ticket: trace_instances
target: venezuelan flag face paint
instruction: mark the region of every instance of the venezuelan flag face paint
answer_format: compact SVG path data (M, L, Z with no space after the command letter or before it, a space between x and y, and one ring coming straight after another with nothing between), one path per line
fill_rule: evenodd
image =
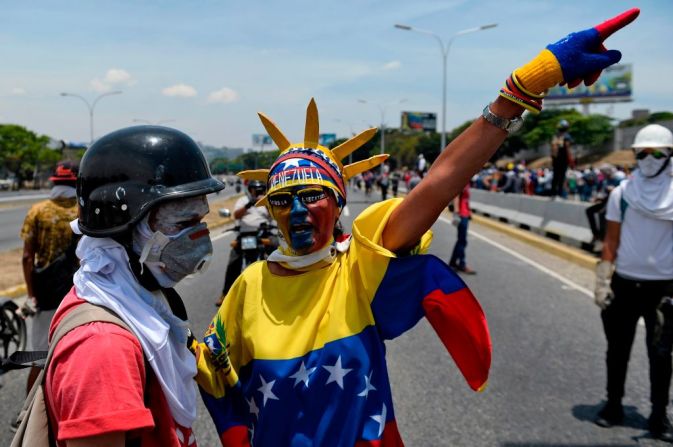
M285 189L269 195L269 202L272 213L285 239L296 254L303 255L313 252L322 248L331 240L334 228L338 215L338 208L333 194L328 188L312 185L304 185Z

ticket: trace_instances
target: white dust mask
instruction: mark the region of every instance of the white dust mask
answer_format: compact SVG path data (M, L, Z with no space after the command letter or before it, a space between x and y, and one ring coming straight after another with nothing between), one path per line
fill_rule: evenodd
M154 217L158 231L153 231L149 225L149 216L145 217L134 229L133 236L133 249L139 256L141 265L147 266L161 287L172 287L187 276L204 271L207 267L212 256L213 248L209 235L209 231L205 223L199 223L175 232L182 222L204 215L208 210L205 198L199 197L170 202L160 205Z
M641 171L642 175L646 177L653 177L657 175L661 170L664 165L668 160L668 158L664 158L656 159L651 155L647 155L643 160L637 160L638 167Z

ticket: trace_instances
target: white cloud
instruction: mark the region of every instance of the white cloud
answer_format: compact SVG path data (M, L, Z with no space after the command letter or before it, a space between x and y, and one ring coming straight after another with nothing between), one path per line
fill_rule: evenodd
M132 78L130 74L126 71L122 69L117 69L113 68L108 70L104 79L105 82L112 84L123 83L127 83L132 82Z
M180 83L182 84L177 84L163 89L162 92L163 95L173 97L193 97L198 95L197 91L194 87Z
M27 93L26 90L20 87L16 87L11 90L11 94L17 96L21 96L26 94Z
M136 82L126 70L117 68L112 68L107 70L105 76L101 79L97 77L90 81L90 85L93 90L100 93L110 91L113 87L117 87L122 85L131 86L135 84Z
M386 71L395 70L400 69L401 65L400 61L396 60L385 63L381 68Z
M239 96L237 92L230 88L225 87L221 89L210 93L207 101L210 103L223 103L225 104L234 102L238 100Z
M97 78L95 78L90 81L90 85L93 90L99 93L103 93L111 90L111 86L103 81Z

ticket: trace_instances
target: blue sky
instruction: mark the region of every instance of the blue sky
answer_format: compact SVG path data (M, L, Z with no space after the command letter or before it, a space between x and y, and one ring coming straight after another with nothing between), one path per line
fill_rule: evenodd
M605 46L623 51L623 62L634 64L634 101L626 104L592 106L591 110L621 119L629 117L632 109L673 110L673 1L524 0L444 1L419 0L259 1L235 2L220 0L50 1L0 1L0 122L20 124L58 139L89 141L88 111L81 99L59 96L60 91L78 94L90 101L106 91L122 90L124 94L101 98L95 109L95 137L133 124L133 118L155 122L163 120L207 144L250 148L252 134L264 132L255 112L262 111L274 119L293 142L302 139L306 103L315 96L321 115L321 131L345 135L381 123L380 105L385 105L385 123L398 127L400 110L440 112L442 71L439 47L431 37L393 28L396 22L436 32L446 40L459 30L496 22L497 28L457 37L448 56L447 130L477 116L486 103L494 98L508 73L534 56L541 49L572 31L582 30L636 5L643 10L637 21L608 40Z

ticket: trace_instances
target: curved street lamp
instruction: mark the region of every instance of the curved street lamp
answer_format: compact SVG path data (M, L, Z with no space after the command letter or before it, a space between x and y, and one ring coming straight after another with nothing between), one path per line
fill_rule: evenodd
M413 31L431 36L436 39L440 46L443 64L442 117L441 144L440 152L446 147L446 107L447 59L449 51L454 39L459 36L496 27L498 23L493 23L463 30L457 32L450 37L446 43L442 39L439 35L433 32L417 28L407 25L399 24L395 24L394 27L406 31Z
M78 98L84 102L87 107L89 112L90 122L90 144L92 144L94 140L94 110L96 105L98 101L104 97L124 93L121 91L110 91L112 92L107 92L100 95L95 98L92 103L89 103L83 96L76 94L64 92L61 92L60 95L66 97L66 96Z

